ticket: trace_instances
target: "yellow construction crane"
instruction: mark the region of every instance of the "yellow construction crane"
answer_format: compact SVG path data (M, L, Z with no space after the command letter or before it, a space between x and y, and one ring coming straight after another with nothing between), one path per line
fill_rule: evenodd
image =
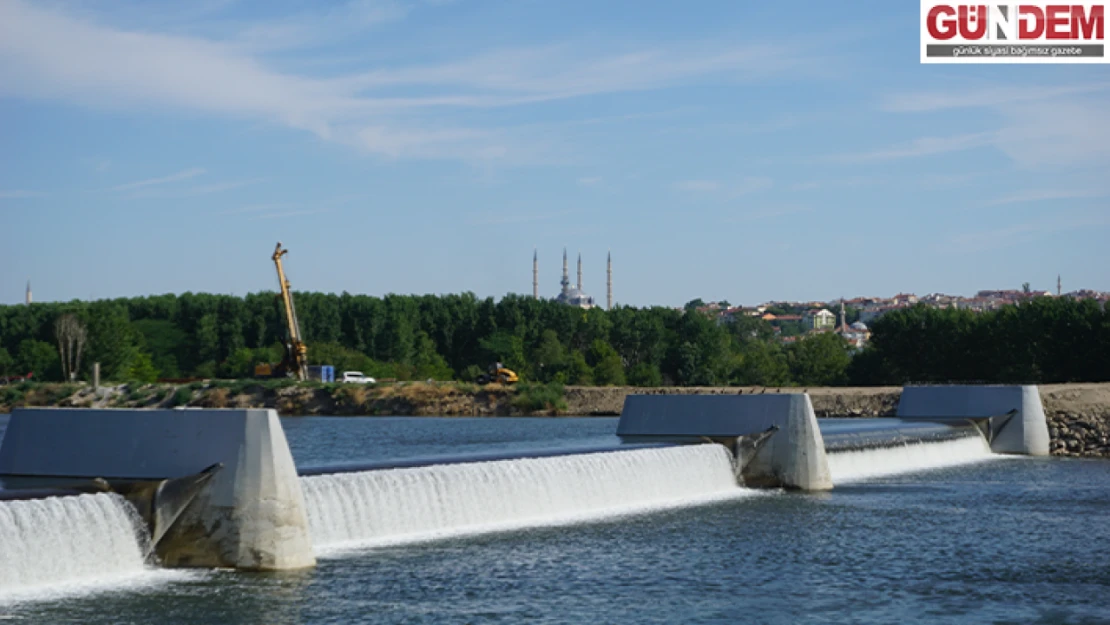
M282 362L275 368L271 368L270 376L291 376L302 381L306 380L308 376L307 347L302 339L290 285L283 268L282 258L289 250L282 249L282 245L279 241L272 256L277 271L286 318L286 327L287 335L285 345L285 354ZM256 374L265 373L256 368Z

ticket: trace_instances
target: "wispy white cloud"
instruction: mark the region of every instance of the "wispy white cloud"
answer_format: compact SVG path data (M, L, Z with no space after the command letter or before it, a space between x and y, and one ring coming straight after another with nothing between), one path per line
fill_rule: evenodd
M731 196L737 196L744 195L771 188L773 185L773 181L770 177L754 176L743 178L738 182L728 187L727 190Z
M890 94L884 96L880 102L880 109L889 112L930 112L969 108L997 108L1015 104L1056 99L1110 90L1110 81L1080 84L1052 86L997 86L967 89L955 91L924 91Z
M1094 189L1030 189L992 199L985 202L985 206L995 206L1052 200L1083 199L1098 198L1110 196L1110 191Z
M433 87L446 91L442 94L412 98L378 99L379 106L508 106L590 95L645 90L677 85L708 75L727 75L732 82L774 76L776 72L805 65L805 60L791 53L788 47L767 45L695 46L671 45L607 53L584 54L578 45L566 44L527 48L494 50L469 59L438 65L373 71L342 79L341 83L354 91L403 86ZM465 88L465 93L452 93L445 88Z
M237 45L254 50L266 50L287 49L315 45L362 33L372 27L403 19L411 9L410 3L393 0L353 0L344 3L316 5L318 10L301 12L297 14L251 24L236 34L234 40Z
M881 174L855 175L801 181L790 186L789 190L796 192L885 186L901 188L940 189L966 186L984 177L985 172L941 173L930 173L894 174L885 172Z
M1110 214L1082 214L1062 215L1058 214L1048 218L1012 224L999 228L984 231L954 234L949 237L943 247L949 250L956 250L971 253L1011 246L1016 244L1030 242L1048 235L1082 229L1110 227Z
M473 129L446 129L434 130L415 128L400 128L381 125L363 127L355 133L350 142L362 150L394 158L410 157L421 158L497 159L506 156L508 149L494 133Z
M175 198L182 198L219 193L264 182L266 178L254 178L250 179L233 180L200 185L189 186L174 188L145 188L136 190L127 196L132 199Z
M278 219L332 212L339 206L347 202L349 198L339 197L338 198L324 199L319 202L323 206L313 206L309 207L299 203L283 202L275 202L248 204L220 211L218 214L233 216L255 220L261 220Z
M859 187L872 186L886 182L886 177L877 175L857 175L853 176L836 176L838 177L802 181L794 184L789 187L791 191L807 191L823 189L842 188L854 188Z
M251 204L235 207L220 212L223 214L244 214L257 213L287 210L296 206L295 204L282 202L276 203L265 203Z
M246 179L236 180L197 186L187 190L186 193L190 195L198 195L216 193L252 185L261 183L267 180L264 178Z
M751 120L740 122L709 125L707 129L714 132L732 132L740 134L760 134L775 133L785 130L794 129L819 119L821 115L813 114L804 116L795 114L780 114L767 119L756 121Z
M1110 165L1110 123L1106 113L1110 108L1110 97L1099 100L1072 98L1017 105L998 110L1006 122L996 135L995 145L1021 168L1032 170L1051 168L1092 169L1103 171Z
M603 178L599 176L591 176L587 177L582 177L578 178L576 182L580 186L586 187L597 186L603 182Z
M767 177L757 176L750 176L742 178L735 182L725 182L707 179L698 179L678 181L671 186L675 189L683 192L705 193L719 192L729 197L736 197L767 189L773 186L773 180Z
M1030 170L1045 168L1078 168L1103 169L1110 164L1110 125L1104 112L1110 108L1110 81L1065 85L1051 85L999 86L958 90L904 93L887 95L880 103L880 110L898 113L925 113L965 109L978 110L989 114L983 119L994 129L981 133L948 138L950 151L967 148L960 140L966 140L974 147L988 145L998 150L1020 168Z
M512 162L527 154L526 142L507 137L508 131L454 127L420 113L429 108L507 107L582 96L666 88L706 79L733 82L778 78L787 70L809 66L787 45L725 44L670 44L625 49L610 41L587 46L572 44L496 50L446 63L366 71L345 76L314 77L279 71L250 45L200 37L121 28L49 5L10 0L0 3L0 95L40 98L98 107L131 109L155 106L166 112L185 111L264 121L311 132L324 139L342 142L372 153L397 158L442 158ZM316 17L262 25L244 40L286 43L311 40L310 31L327 31L328 25L346 21L363 25L395 19L399 10L390 1L349 4L323 11Z
M984 174L981 172L965 172L961 173L939 174L941 173L925 174L915 177L915 182L920 188L931 189L936 189L958 187L969 185L976 180L982 178Z
M831 155L828 160L848 163L857 162L895 160L900 159L931 156L973 149L992 145L997 137L992 133L984 132L941 137L922 137L909 142L868 151Z
M278 219L311 215L329 212L332 209L325 207L321 208L303 209L280 211L275 211L263 212L255 215L251 218L258 220L269 219Z
M110 170L112 166L112 163L110 159L99 157L86 157L86 158L79 159L83 166L87 167L94 171L102 173Z
M770 219L795 214L808 212L812 210L811 206L792 204L762 207L748 210L744 210L735 215L725 219L725 223L739 223Z
M0 199L22 199L40 197L44 196L45 193L36 191L24 190L20 190L16 190L0 191Z
M674 183L673 187L678 190L682 191L697 192L710 192L719 190L722 186L720 182L713 180L685 180Z
M506 211L502 212L490 211L472 215L467 222L473 225L501 225L550 221L580 212L579 208L547 212L534 212Z
M187 180L203 174L207 171L202 168L191 168L160 177L146 179L123 184L112 187L108 190L115 191L128 191L133 190Z

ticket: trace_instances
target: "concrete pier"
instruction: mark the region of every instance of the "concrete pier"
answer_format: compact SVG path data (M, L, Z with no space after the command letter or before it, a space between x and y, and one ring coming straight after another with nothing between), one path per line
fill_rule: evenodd
M778 395L631 395L626 398L617 433L623 440L692 442L709 439L729 446L735 453L742 448L744 439L761 436L773 428L778 429L766 439L742 468L744 483L754 486L779 486L804 490L829 490L832 485L823 441L809 397L804 394Z
M1049 454L1049 433L1038 387L1034 385L945 385L941 386L908 386L903 389L897 412L899 418L930 420L985 420L989 429L985 430L993 452L1040 456Z
M218 462L224 465L170 527L158 545L157 554L164 565L186 567L226 567L259 571L304 568L315 564L301 484L281 425L275 410L141 410L17 409L12 415L0 452L0 475L67 478L104 478L108 480L159 480L193 475Z

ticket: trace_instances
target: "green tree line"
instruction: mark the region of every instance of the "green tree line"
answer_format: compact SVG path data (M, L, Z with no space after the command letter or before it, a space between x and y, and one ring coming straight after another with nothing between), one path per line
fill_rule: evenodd
M298 315L311 364L333 364L340 370L358 369L378 378L472 380L491 362L500 361L531 381L605 385L842 384L850 356L842 340L834 335L815 336L784 349L773 337L773 329L761 320L747 318L724 324L702 313L658 307L581 310L551 301L509 294L498 301L469 294L383 297L342 294L295 293ZM78 373L86 379L92 362L100 362L104 379L145 381L160 378L249 376L255 363L280 361L285 334L280 300L272 293L251 294L244 297L189 293L88 302L48 303L0 307L0 374L23 374L33 370L37 379L63 378L56 333L57 319L70 314L85 324L88 338Z
M946 381L1031 382L1110 380L1110 318L1097 302L1039 298L989 314L919 307L890 313L874 323L872 343L855 357L842 338L832 333L813 334L783 346L768 323L751 316L722 321L693 309L681 310L660 307L581 310L550 301L510 294L497 301L472 294L379 297L296 292L297 309L311 364L331 364L339 370L360 370L377 378L473 380L490 362L500 361L529 381L590 385L716 385L809 386ZM93 362L100 362L104 379L150 381L160 378L237 378L250 376L256 363L280 361L285 333L280 302L274 293L255 293L244 297L189 293L97 301L0 306L0 375L20 375L33 371L36 379L62 380L65 361L78 377L87 379ZM88 335L78 363L59 349L59 319L76 319Z
M872 337L869 347L854 359L849 370L849 380L864 385L949 382L1014 383L1110 382L1110 311L1097 301L1047 297L1036 297L994 311L979 313L967 310L929 308L921 305L888 313L871 324Z

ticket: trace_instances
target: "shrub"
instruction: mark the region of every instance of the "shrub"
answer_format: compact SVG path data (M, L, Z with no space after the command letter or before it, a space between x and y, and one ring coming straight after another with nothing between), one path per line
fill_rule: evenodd
M53 386L48 389L47 396L47 404L52 405L56 404L62 400L68 398L74 394L78 387L74 384L62 384L57 386Z
M34 382L24 382L17 384L0 386L0 404L11 406L23 402L28 391L32 390Z
M294 378L276 378L274 379L265 380L262 384L263 388L270 390L276 390L296 386L298 383Z
M467 382L473 382L477 380L479 376L483 375L486 371L484 369L476 365L470 364L460 373L460 379Z
M126 399L128 401L133 401L137 402L146 400L150 395L149 391L137 382L128 383Z
M171 400L171 405L175 407L187 405L192 400L193 392L187 385L179 388L175 391Z
M556 383L541 384L531 383L520 383L515 388L515 395L511 401L514 407L523 411L531 412L554 409L559 410L566 410L567 406L564 396L564 388L562 384Z

